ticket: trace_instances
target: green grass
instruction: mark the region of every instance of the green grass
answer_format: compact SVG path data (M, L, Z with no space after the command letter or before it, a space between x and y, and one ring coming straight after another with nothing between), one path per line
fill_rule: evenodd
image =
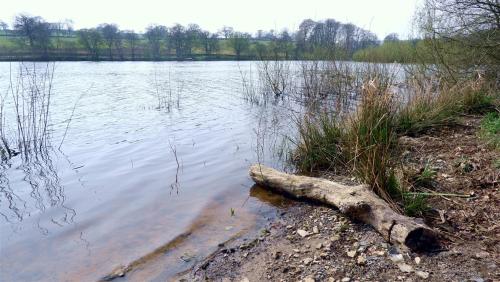
M497 149L500 149L500 114L497 112L489 112L484 118L481 123L480 128L479 134L481 138L487 142L488 144Z
M436 89L431 87L427 89L415 88L415 94L409 102L398 104L386 87L379 87L373 82L364 85L360 103L356 111L342 120L335 116L325 115L316 120L310 117L303 121L300 125L298 146L294 152L294 163L299 171L307 173L323 170L353 174L361 181L371 186L374 192L398 209L412 216L420 215L429 209L426 200L426 195L408 192L394 175L394 165L400 158L397 140L398 136L418 134L429 129L452 123L461 115L472 113L482 113L491 109L498 101L498 97L494 95L495 89L482 85L480 81L470 81L450 86L443 85ZM500 118L498 113L489 113L481 124L481 135L493 146L499 147ZM412 181L415 187L431 187L437 173L427 165Z
M336 118L327 114L322 114L318 120L310 119L304 119L299 125L299 133L301 137L300 142L293 154L292 159L295 165L300 171L309 173L320 170L329 170L343 166L345 162L342 149L343 139L345 137L340 124L338 124Z
M432 184L437 174L429 165L428 166L427 164L417 177L416 175L414 184L417 186L424 187L432 187Z

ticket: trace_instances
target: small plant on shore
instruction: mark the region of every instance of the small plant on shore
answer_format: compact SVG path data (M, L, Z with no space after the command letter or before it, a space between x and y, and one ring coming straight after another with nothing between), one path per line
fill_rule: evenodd
M346 148L352 167L354 174L361 180L370 185L375 192L387 201L391 201L391 198L386 189L389 178L388 170L391 160L393 150L395 145L396 133L393 127L395 115L395 110L393 97L389 92L384 90L380 91L376 81L369 81L364 87L361 102L357 112L351 118L348 129L346 131L347 137Z
M304 119L299 125L300 142L295 150L293 158L295 164L298 169L303 172L311 172L319 170L329 170L341 166L345 163L342 146L344 135L340 124L337 122L336 117L323 113L318 120L311 118Z
M432 185L436 175L436 171L434 171L427 163L420 173L415 178L415 185L423 187L432 187Z
M427 196L417 193L404 193L402 199L403 197L403 203L404 213L409 216L416 217L421 217L423 216L425 212L427 212L431 209L427 202Z
M490 145L495 148L500 149L500 114L497 112L491 112L485 116L481 123L479 135L483 139Z

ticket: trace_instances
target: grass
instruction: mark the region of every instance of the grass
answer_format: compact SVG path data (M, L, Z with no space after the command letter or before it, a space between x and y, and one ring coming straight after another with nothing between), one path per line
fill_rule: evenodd
M428 165L426 165L419 175L418 174L415 178L414 184L417 186L424 187L432 187L432 184L437 173Z
M394 175L394 165L400 158L397 140L399 136L420 134L429 129L452 123L462 114L483 113L492 110L498 102L498 96L494 87L489 86L481 80L467 81L450 86L434 81L426 81L424 86L415 84L410 85L412 93L407 101L399 101L394 98L387 87L379 86L375 80L365 82L357 110L342 120L337 116L322 114L318 119L308 116L299 126L299 140L293 159L298 170L304 173L326 170L335 172L340 171L354 174L360 181L370 185L373 191L397 209L411 216L421 215L429 208L426 202L426 196L418 193L409 193L405 187L401 187L400 182ZM481 136L496 148L500 147L500 118L498 112L488 114L481 124ZM437 173L427 165L413 180L416 187L431 187Z
M489 112L484 118L481 123L480 127L479 136L487 142L488 144L497 149L500 149L500 116L499 112Z

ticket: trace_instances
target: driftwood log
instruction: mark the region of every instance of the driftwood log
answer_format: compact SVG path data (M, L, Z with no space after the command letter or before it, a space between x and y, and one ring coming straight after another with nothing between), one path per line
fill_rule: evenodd
M386 202L373 193L367 185L349 186L334 182L325 179L287 174L262 165L257 164L250 167L250 177L258 184L272 190L295 198L312 200L337 207L343 213L352 218L371 225L389 242L406 246L412 250L417 251L428 251L437 249L439 246L436 233L426 225L419 219L408 217L400 214L391 209Z

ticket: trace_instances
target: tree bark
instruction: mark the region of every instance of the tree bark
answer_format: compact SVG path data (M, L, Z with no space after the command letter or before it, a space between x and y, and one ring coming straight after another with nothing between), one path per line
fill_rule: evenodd
M349 186L334 182L325 179L287 174L259 164L256 164L250 167L250 176L256 183L277 192L300 199L307 199L316 201L337 207L341 212L352 218L371 225L390 243L394 243L403 245L415 251L430 251L438 249L439 245L436 232L427 226L419 219L408 217L400 214L391 209L388 204L371 191L367 185Z

